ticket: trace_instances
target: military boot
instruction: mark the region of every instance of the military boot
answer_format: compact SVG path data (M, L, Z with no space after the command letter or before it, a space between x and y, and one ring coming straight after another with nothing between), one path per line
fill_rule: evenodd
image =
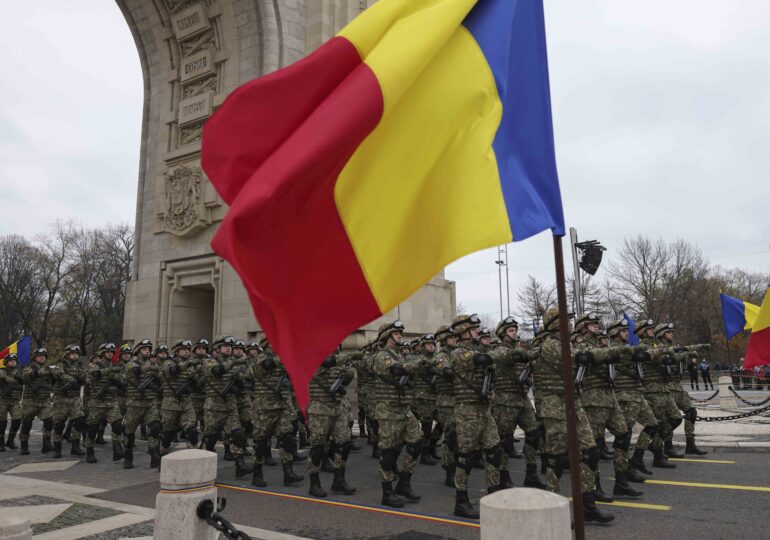
M140 425L140 431L139 440L144 441L148 441L146 425L143 423L141 424Z
M95 456L94 448L92 447L87 447L86 450L86 462L89 463L97 463L97 460Z
M408 501L415 502L419 501L421 498L411 487L410 483L412 475L409 473L401 472L399 476L399 480L395 488L395 493L406 498Z
M524 487L528 487L546 490L547 486L540 479L537 472L537 464L526 464L526 473L524 481Z
M79 439L73 439L71 443L71 448L70 455L77 456L84 456L85 454L81 448L80 447L80 443Z
M460 517L471 519L479 519L479 513L472 505L469 500L467 491L456 490L456 502L454 510L454 515Z
M547 456L544 452L540 454L540 474L546 474L547 468L547 463L548 461Z
M380 453L378 445L378 442L374 441L372 445L372 452L371 457L374 459L379 459L380 457Z
M123 457L123 450L121 442L115 437L112 442L113 456L113 461L120 461Z
M42 440L41 453L48 453L52 451L53 449L50 436L44 436Z
M304 478L304 476L297 474L293 471L293 467L292 462L288 462L283 464L284 479L283 480L284 486L290 486L295 483L301 482Z
M0 452L5 452L6 450L4 437L4 433L0 433Z
M615 474L616 478L613 493L614 496L620 496L636 498L642 496L643 492L634 489L627 483L627 471L616 471Z
M299 429L299 448L301 449L308 448L310 445L307 434L307 431L303 429ZM360 450L360 446L358 449Z
M403 507L404 502L394 493L391 482L382 482L382 498L381 503L383 506L387 506L397 508Z
M252 485L259 487L266 487L267 485L263 477L262 464L254 464L253 470Z
M30 454L28 446L28 441L20 441L20 447L19 455L28 455Z
M318 472L310 473L309 477L310 477L309 495L312 496L322 498L327 497L327 493L322 487L319 476Z
M444 466L446 472L445 479L445 485L448 487L455 487L455 483L454 480L456 467L453 463L453 465Z
M15 438L18 430L20 426L21 422L20 420L13 420L10 425L7 439L4 445L9 449L14 450L18 448L15 443Z
M158 446L154 446L149 449L150 459L150 468L160 468L161 461L161 457L160 452Z
M264 465L271 466L277 466L277 463L272 456L272 452L268 449L264 457Z
M61 458L62 444L61 440L53 443L53 458L57 459Z
M431 441L429 445L429 453L433 458L437 460L437 462L440 462L442 458L441 457L438 453L437 446L438 441L432 440Z
M636 448L632 457L629 461L629 466L631 470L634 470L646 475L652 475L653 473L647 469L644 460L644 450L642 449Z
M235 461L235 455L232 453L230 444L225 444L224 447L224 453L223 460L228 461Z
M686 443L685 454L692 455L705 455L708 453L700 449L696 446L694 436L686 436Z
M331 488L332 493L347 495L351 495L356 492L356 488L351 486L346 482L345 475L345 468L343 467L334 471L334 479Z
M659 468L672 469L676 468L675 464L669 462L667 458L662 449L659 449L654 452L654 458L652 464L653 467Z
M626 478L628 482L639 483L645 483L646 479L640 472L629 466L626 472L627 477Z
M333 473L337 470L336 469L329 458L330 457L324 456L324 458L321 465L321 471L324 472L329 473Z
M498 485L499 489L504 489L513 488L514 486L512 481L508 470L504 469L499 471L500 480Z
M98 445L105 445L108 443L107 442L104 438L105 431L106 427L100 427L97 433L97 436L94 442Z
M432 466L437 464L440 461L436 459L430 454L430 450L429 446L424 446L421 451L420 464Z
M123 469L134 469L133 462L133 447L126 446L124 450L123 457Z
M600 451L601 455L600 460L606 462L614 460L614 452L608 447L604 438L601 437L597 439L597 445Z
M600 509L596 505L597 498L595 492L587 492L582 494L583 510L585 521L594 521L600 523L608 523L614 520L614 516Z
M241 453L235 457L235 474L236 478L239 478L254 472L252 467L245 463L245 458Z
M597 472L595 475L595 483L596 487L595 492L595 497L596 501L601 502L609 503L613 502L613 498L604 492L601 485L600 474Z
M685 454L681 451L675 448L672 441L665 441L664 451L665 455L669 458L683 458Z

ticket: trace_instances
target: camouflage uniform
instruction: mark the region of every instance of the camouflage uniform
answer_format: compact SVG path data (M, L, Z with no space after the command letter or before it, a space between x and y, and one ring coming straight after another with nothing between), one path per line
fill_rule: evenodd
M309 384L308 424L310 433L310 459L308 470L310 477L310 495L325 498L326 494L320 484L319 473L324 456L325 445L330 441L334 446L334 481L331 488L334 493L352 494L356 491L345 483L346 462L351 449L351 434L348 425L349 403L345 398L346 388L355 376L354 370L338 361L337 355L332 355L323 362Z
M122 383L123 366L108 364L104 358L100 357L97 361L90 364L86 369L86 381L91 389L91 396L89 403L87 421L87 431L85 439L85 444L87 451L87 462L96 462L94 455L94 444L102 422L105 421L110 424L112 431L113 461L117 461L123 458L122 446L120 442L122 435L122 418L117 399L116 390Z
M28 444L30 431L35 417L39 418L43 423L43 454L51 450L51 438L53 427L53 414L51 402L51 392L53 385L49 368L43 363L36 362L35 357L47 358L47 352L43 349L38 349L33 355L33 361L23 369L24 390L21 408L22 418L21 429L19 437L21 444L20 455L29 455Z
M161 455L168 453L171 444L179 428L185 432L188 443L191 447L197 446L198 437L196 416L190 396L194 382L191 374L190 363L188 359L184 359L179 356L167 358L161 367L163 386L163 399L160 412L162 428ZM182 349L186 349L188 355L192 343L188 340L182 340L174 345L171 351L178 355Z
M408 362L416 362L418 366L413 375L414 385L414 395L411 406L413 413L420 423L423 435L421 443L422 449L421 464L434 465L439 461L434 456L436 444L441 435L439 423L434 431L433 423L437 416L436 406L437 394L436 386L437 382L435 367L434 353L424 349L427 343L432 343L435 347L435 337L432 333L421 337L417 345L418 352L407 359Z
M301 481L303 477L293 472L293 464L297 443L293 433L292 421L296 418L291 400L289 379L280 360L265 341L264 350L256 359L252 367L254 378L253 410L254 440L254 472L253 485L263 487L267 485L262 476L262 467L270 450L269 440L272 436L276 436L280 444L280 455L284 470L284 486Z
M17 355L9 355L5 360L6 366L0 370L0 451L5 451L6 443L9 449L16 448L14 441L17 432L21 425L22 416L21 403L23 385L22 370L17 366L12 367L7 365L12 356L14 357ZM10 427L7 440L4 438L9 414L11 419Z
M438 424L443 426L444 435L442 449L443 467L446 471L445 484L449 487L454 487L454 479L456 467L456 453L457 436L454 415L454 392L451 355L456 343L456 337L448 327L440 327L436 333L436 337L440 344L440 349L434 357L437 380L436 385L437 395L436 402Z
M208 342L205 340L200 340L193 346L193 353L189 360L189 368L192 385L192 392L190 396L197 422L200 426L201 431L205 431L205 422L204 407L206 399L204 364L208 356L207 352L202 351L198 348L204 348L208 351ZM203 354L196 353L196 349Z
M81 387L85 381L85 374L77 359L62 358L59 362L49 367L54 384L53 391L53 415L54 429L53 436L54 458L61 457L61 442L68 418L72 423L73 428L71 436L72 444L71 455L83 455L79 445L80 434L84 432L86 427L86 422L81 395ZM65 357L79 352L79 346L68 346L65 350Z
M494 361L495 371L495 391L492 409L493 416L497 424L502 447L505 451L500 462L501 487L512 487L508 470L509 455L514 452L514 432L517 425L521 427L525 434L524 455L526 467L525 487L545 488L537 474L537 459L540 442L540 432L534 409L529 398L528 374L531 370L529 352L519 347L517 343L504 335L505 329L514 325L503 322L498 327L498 337L503 333L501 344L490 353Z
M366 411L366 416L365 421L368 433L368 441L372 446L372 458L379 458L379 425L375 415L376 399L376 379L373 369L373 361L378 348L377 343L372 343L357 363L358 385L366 389L365 394L361 399Z
M161 383L159 366L143 356L140 349L152 347L148 340L143 340L133 350L138 355L126 364L124 374L127 394L126 413L123 422L124 460L124 468L128 469L133 468L133 451L136 429L142 421L148 428L148 445L151 457L151 467L160 467L159 437L161 432L160 418L155 402L157 390Z

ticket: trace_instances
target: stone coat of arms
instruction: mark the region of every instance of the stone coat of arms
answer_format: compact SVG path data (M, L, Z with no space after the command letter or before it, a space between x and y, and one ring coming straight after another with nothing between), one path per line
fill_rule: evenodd
M202 199L201 169L194 167L180 166L165 174L165 210L163 219L166 230L175 234L182 236L192 233L205 226L205 222L201 213Z

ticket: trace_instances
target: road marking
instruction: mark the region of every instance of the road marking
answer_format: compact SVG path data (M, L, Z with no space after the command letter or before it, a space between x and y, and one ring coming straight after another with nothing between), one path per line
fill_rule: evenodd
M399 511L365 505L349 503L294 495L279 492L235 486L226 484L216 483L217 487L239 491L255 493L272 496L339 507L368 511L378 513L423 520L439 523L476 528L480 528L480 524L476 522L444 518L422 514Z
M620 507L634 508L652 510L667 511L671 510L671 506L642 503L627 501L616 500L615 502L609 503L601 502L597 501L596 505L597 504ZM572 501L572 497L568 497L569 500Z
M770 487L758 486L736 485L702 483L688 482L661 480L655 480L647 479L645 483L648 484L653 484L679 486L686 487L698 487L716 489L743 490L746 491L755 491L770 492Z
M668 461L685 462L705 463L726 464L734 464L737 462L730 460L714 460L708 459L686 458L669 458Z

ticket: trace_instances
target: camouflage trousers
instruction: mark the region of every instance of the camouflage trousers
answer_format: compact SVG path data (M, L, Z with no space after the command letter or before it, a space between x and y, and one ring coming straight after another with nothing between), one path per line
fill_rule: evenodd
M686 413L694 407L691 399L688 393L680 386L676 391L670 391L670 394L674 401L678 409ZM694 436L694 422L686 414L684 420L684 427L685 435L688 437Z
M444 436L442 448L442 453L443 465L445 469L455 464L456 433L454 415L454 406L437 406L437 420L443 426Z
M274 409L264 410L255 401L252 413L252 420L254 428L254 449L253 464L263 465L267 452L271 452L269 441L274 436L278 438L281 443L279 452L282 463L293 463L293 455L291 451L296 443L293 433L294 429L292 423L296 416L294 408L290 406Z
M500 446L500 439L497 425L492 415L488 404L473 404L461 403L455 405L454 412L457 437L457 445L455 479L455 488L460 491L468 491L468 477L472 468L472 457L476 454L483 452L484 458L485 478L488 487L496 486L500 483L499 473L503 452Z
M546 483L549 490L555 493L560 493L560 480L562 472L566 468L559 464L568 459L567 425L564 398L556 395L548 395L542 397L540 410L545 431L545 450L548 456L548 466L546 476ZM577 432L580 453L585 455L585 451L596 446L596 442L589 421L578 399L576 404L577 412ZM595 472L583 458L580 463L580 473L581 493L593 492L595 488Z
M673 426L681 422L681 414L674 400L668 392L645 392L644 396L648 403L655 417L658 421L659 429L649 447L657 449L663 447L663 441L671 440L673 435Z
M404 405L393 405L381 402L376 405L374 413L379 427L380 469L382 482L392 482L395 478L395 472L400 446L406 442L407 448L401 469L405 473L410 474L414 473L421 450L420 442L422 437L422 433L419 422L414 415L409 407Z
M433 422L436 416L436 399L431 399L415 398L411 404L411 408L413 413L420 423L423 435L421 445L425 448L429 448L431 441L431 436L433 429Z
M196 418L196 422L201 423L201 429L203 429L205 425L204 414L205 397L203 394L193 393L191 396L191 400L195 414Z
M162 431L167 432L176 431L180 429L186 432L196 427L196 417L192 402L189 397L184 396L181 400L174 397L164 397L161 407L160 412Z
M534 409L528 399L520 405L508 405L504 403L495 403L492 408L492 414L497 424L499 435L505 450L503 454L499 470L508 470L508 455L506 445L513 446L513 435L518 424L525 433L525 443L523 452L525 460L528 465L536 464L539 449L534 446L533 442L540 438L536 434L539 428Z
M614 458L613 463L615 471L626 471L628 467L628 450L622 442L626 438L630 444L630 436L624 414L615 396L613 394L611 403L608 403L609 407L588 406L584 405L583 408L591 426L591 430L596 439L604 438L605 429L609 431L615 436L614 453Z
M243 430L246 437L250 437L253 432L253 424L252 415L253 406L251 396L243 394L245 395L237 396L236 405L239 422ZM232 444L231 436L225 435L222 439L224 444Z
M28 441L30 432L29 430L36 416L43 422L43 437L51 437L53 420L52 406L50 400L40 401L38 400L24 399L21 404L22 426L19 435L20 441Z
M645 428L652 428L658 426L658 422L650 406L645 398L639 392L636 401L631 401L623 400L619 402L624 415L629 433L631 433L635 423L638 423ZM648 432L643 430L639 435L635 447L645 451L649 446L652 440Z
M83 404L80 396L72 397L64 397L55 395L53 401L53 414L54 430L52 440L54 443L61 442L65 425L68 419L73 423L79 419L85 420L85 414L83 410ZM79 439L81 434L79 430L73 424L70 435L71 440L75 441Z
M125 415L123 419L123 439L124 445L128 448L133 447L134 433L141 422L148 427L148 446L152 448L159 446L159 439L161 428L159 415L156 407L154 401L144 402L127 402Z
M109 425L119 421L121 417L119 406L115 399L105 401L92 399L89 403L87 418L86 422L88 426L85 438L85 448L93 448L95 444L95 438L92 432L98 431L98 427L105 419ZM118 436L113 431L113 437Z
M0 398L0 422L5 422L8 416L10 415L11 420L20 420L22 417L22 409L21 402L12 399Z
M319 472L323 457L323 450L328 442L332 442L335 448L334 457L334 467L339 470L345 467L349 451L349 443L351 436L347 418L344 414L344 409L335 411L330 407L326 407L327 411L333 414L321 414L314 412L312 405L308 411L308 427L310 434L310 460L308 466L308 472L312 474Z
M120 411L121 417L124 417L126 413L127 405L127 397L125 396L118 396L116 399Z

